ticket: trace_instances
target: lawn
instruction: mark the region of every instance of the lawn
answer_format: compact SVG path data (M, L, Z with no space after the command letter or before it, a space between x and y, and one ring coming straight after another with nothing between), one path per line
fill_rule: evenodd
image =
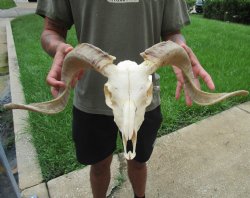
M211 75L216 85L216 92L228 92L240 89L250 90L250 61L249 57L250 41L250 27L236 24L225 23L217 21L204 19L196 16L192 16L192 25L185 28L183 32L190 46L196 54L204 67ZM81 167L81 165L76 162L71 135L71 117L72 97L65 111L53 116L42 115L37 113L30 113L30 130L33 136L33 140L37 151L44 179L46 181ZM42 49L40 45L40 35L42 30L43 24L42 18L34 15L30 15L16 19L12 23L13 31L21 74L21 79L27 103L43 101L51 99L50 89L46 84L45 79L51 65L52 60ZM164 117L164 121L158 136L166 134L229 108L237 104L250 100L250 96L246 97L237 97L209 107L201 107L197 105L190 107L186 107L183 96L179 101L176 101L174 96L175 92L176 80L171 68L166 66L158 71L161 76L161 86L162 110ZM68 38L68 42L75 46L77 44L74 29L71 29ZM122 151L121 144L119 140L117 152ZM202 88L207 91L206 87L202 84Z
M0 3L0 9L8 9L16 6L15 2L12 0L1 0Z

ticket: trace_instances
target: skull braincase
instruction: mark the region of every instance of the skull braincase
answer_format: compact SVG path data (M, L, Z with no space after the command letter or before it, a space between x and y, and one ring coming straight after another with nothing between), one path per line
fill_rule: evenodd
M129 61L125 61L121 62L111 70L113 71L109 73L109 77L107 82L104 87L104 90L106 99L106 103L113 111L114 116L114 120L122 134L124 149L127 154L132 156L128 156L128 158L132 158L135 156L135 152L137 133L144 119L145 110L147 106L151 103L152 99L152 92L153 88L152 81L147 71L145 66L136 64L135 62ZM133 148L133 152L129 153L126 147L128 140L132 140Z

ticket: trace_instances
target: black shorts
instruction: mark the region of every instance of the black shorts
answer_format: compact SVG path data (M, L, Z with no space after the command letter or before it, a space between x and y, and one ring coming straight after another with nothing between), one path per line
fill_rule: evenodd
M114 121L113 116L109 116L96 114L91 114L83 112L74 107L73 108L73 120L72 127L73 139L75 144L77 160L81 163L87 165L91 165L103 160L114 152L116 148L116 142L118 131L118 129ZM155 141L157 136L157 132L161 125L162 120L162 116L160 106L155 109L151 111L145 113L145 118L143 123L138 132L137 139L136 152L136 156L134 159L139 162L146 162L150 157L152 153Z

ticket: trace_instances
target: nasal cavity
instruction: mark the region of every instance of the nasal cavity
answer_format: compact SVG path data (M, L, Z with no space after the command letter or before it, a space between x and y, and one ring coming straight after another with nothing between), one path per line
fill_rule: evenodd
M127 152L131 151L132 153L133 151L133 147L132 140L128 140L127 143Z

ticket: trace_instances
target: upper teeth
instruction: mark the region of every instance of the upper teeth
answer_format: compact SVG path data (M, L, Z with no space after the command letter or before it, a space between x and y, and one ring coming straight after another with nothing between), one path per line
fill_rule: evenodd
M130 150L127 154L125 151L124 155L127 160L132 160L136 155L136 153L132 153Z

